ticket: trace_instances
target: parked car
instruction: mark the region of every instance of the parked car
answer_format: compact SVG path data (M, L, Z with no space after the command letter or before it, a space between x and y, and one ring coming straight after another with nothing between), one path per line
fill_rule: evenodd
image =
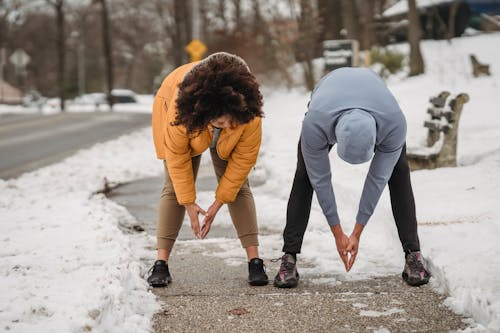
M132 90L124 89L113 89L111 92L112 95L114 100L114 103L118 104L123 103L137 103L137 99L136 95Z
M88 93L90 94L86 94L76 97L73 101L74 104L85 105L94 105L96 106L107 103L106 98L106 94L102 93Z
M91 93L82 95L75 98L73 102L76 104L84 104L89 105L89 104L97 106L107 104L107 97L105 93L99 93ZM131 103L137 103L137 99L136 95L133 91L126 89L113 89L111 93L113 98L114 104Z
M36 90L31 90L23 97L22 102L23 106L28 107L36 107L40 108L47 100L47 98L41 95L41 93Z

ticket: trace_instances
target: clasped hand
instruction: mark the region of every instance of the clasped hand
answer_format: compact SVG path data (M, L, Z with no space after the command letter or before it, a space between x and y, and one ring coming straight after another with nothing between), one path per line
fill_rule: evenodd
M211 225L217 213L222 206L222 203L216 200L215 200L211 206L205 211L195 203L190 204L185 206L187 212L191 223L191 227L196 238L203 239L206 237L210 230ZM201 228L200 227L199 216L201 213L204 217Z
M357 223L354 230L350 236L348 236L343 232L342 228L338 225L331 227L335 240L338 253L340 257L344 264L346 271L349 272L353 265L356 259L358 253L359 241L360 236L363 226Z

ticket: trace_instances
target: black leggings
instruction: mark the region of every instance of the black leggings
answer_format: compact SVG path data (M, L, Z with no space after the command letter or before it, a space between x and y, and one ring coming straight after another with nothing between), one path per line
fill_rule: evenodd
M399 236L403 249L407 253L410 251L420 251L420 246L417 231L417 224L415 210L415 203L410 178L410 171L406 157L406 144L402 150L401 155L395 166L388 183L390 192L391 205ZM295 254L300 252L304 236L307 226L310 214L313 189L308 177L300 146L299 140L298 151L297 167L287 208L286 226L283 233L284 243L283 252Z

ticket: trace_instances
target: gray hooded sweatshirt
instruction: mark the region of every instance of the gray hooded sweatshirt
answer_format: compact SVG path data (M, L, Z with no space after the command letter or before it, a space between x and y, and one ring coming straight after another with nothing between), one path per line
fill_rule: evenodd
M381 78L372 70L364 68L341 68L331 72L322 79L313 90L308 110L303 122L301 137L301 148L308 175L321 207L329 225L333 226L340 223L331 180L331 170L328 154L330 145L339 144L339 156L351 163L366 162L371 156L365 152L370 148L374 153L364 185L357 215L356 222L365 225L371 216L400 156L406 137L406 120L395 99ZM349 138L351 144L341 147L336 135ZM359 123L361 127L350 128L349 124ZM370 115L375 122L363 119ZM365 143L369 142L373 131L373 143ZM364 145L364 150L356 148ZM368 138L363 137L364 132Z

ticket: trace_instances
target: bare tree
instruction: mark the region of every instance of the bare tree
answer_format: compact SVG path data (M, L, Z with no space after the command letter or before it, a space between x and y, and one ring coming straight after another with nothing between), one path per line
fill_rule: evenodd
M114 51L114 78L115 85L129 87L140 91L140 85L139 78L146 69L141 67L143 61L148 61L144 58L148 56L148 44L151 45L161 39L162 29L156 25L151 24L158 17L155 11L154 3L137 0L128 0L129 6L125 6L113 11L111 19L120 22L120 27L114 26L112 30ZM123 29L124 25L128 29Z
M255 36L259 36L263 27L263 19L261 13L260 5L259 0L254 0L253 3L253 15L252 22L253 20L252 29L252 35Z
M408 0L408 16L409 22L408 35L408 39L410 46L410 71L409 76L413 76L418 75L424 73L424 63L422 55L420 49L421 31L421 27L419 18L419 14L417 10L415 0Z
M341 0L318 0L317 5L321 24L320 25L321 30L319 37L321 41L331 39L339 39L342 37L340 33L343 26L342 21Z
M97 0L101 7L102 36L103 42L104 55L106 64L106 71L107 93L107 99L111 110L114 102L112 94L112 91L114 83L113 69L112 47L112 43L110 33L110 26L107 2L106 0Z
M358 10L356 1L350 0L342 0L341 5L342 3L342 13L343 25L347 32L346 37L350 39L360 40L360 32L359 23Z
M4 46L7 36L8 32L6 31L8 30L7 17L9 14L9 12L10 11L6 10L6 5L4 4L4 0L0 0L0 49Z
M209 24L207 2L202 0L198 2L199 7L200 27L200 36L201 40L207 43L209 38L208 28Z
M67 70L68 74L66 78L66 88L69 95L76 93L81 96L86 92L87 83L86 66L87 40L89 36L93 36L93 32L88 28L93 25L95 14L95 9L91 2L85 4L81 3L77 6L72 6L69 2L66 7L66 20L68 35L68 52L67 56L73 53L74 57L69 56L67 59ZM100 82L100 76L94 79ZM91 44L92 52L95 46ZM75 80L77 84L75 86Z
M217 10L217 15L222 21L223 27L225 27L227 26L226 9L226 0L218 0L217 5L218 3Z
M164 49L169 49L167 48L173 49L174 39L175 33L176 35L175 28L175 23L174 16L173 12L174 10L173 6L169 6L162 0L155 0L155 10L158 16L162 29L163 33L162 38L165 41L170 40L172 45L164 46ZM175 54L172 59L174 63L177 63L177 57Z
M376 40L377 38L375 32L374 24L375 8L375 0L363 0L364 5L362 6L363 28L363 32L361 44L361 49L365 50L369 50L372 46L376 44Z
M312 90L315 85L315 80L313 63L312 61L314 57L316 46L318 28L315 24L316 21L314 15L313 9L310 0L300 0L300 14L296 17L298 29L298 38L296 44L296 59L302 63L304 78L307 89Z
M387 0L375 0L375 12L377 15L381 15L384 11L387 6L387 5L389 1Z
M66 53L65 30L64 4L64 0L46 0L54 9L56 13L56 18L57 36L56 40L58 59L57 82L58 80L58 93L60 100L60 107L62 112L66 111L65 110L65 63L66 59L65 57Z
M235 30L237 34L241 34L244 32L243 25L242 13L241 6L241 0L233 0L234 12Z
M174 0L174 18L175 24L174 29L175 31L172 37L173 45L174 61L174 65L177 67L187 62L187 56L185 50L186 46L192 38L192 25L190 13L190 0Z

